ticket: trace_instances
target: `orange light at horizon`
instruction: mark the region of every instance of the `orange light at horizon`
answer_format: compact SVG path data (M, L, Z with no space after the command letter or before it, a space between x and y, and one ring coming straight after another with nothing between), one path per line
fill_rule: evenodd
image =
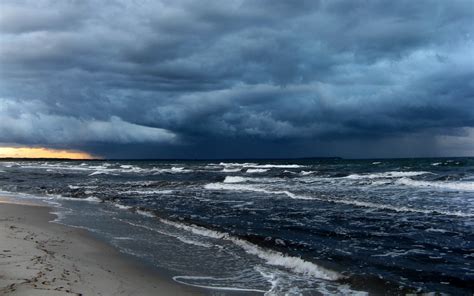
M41 148L37 147L33 148L27 147L0 147L0 158L54 158L77 159L95 159L97 158L86 152L67 150L62 150L46 148Z

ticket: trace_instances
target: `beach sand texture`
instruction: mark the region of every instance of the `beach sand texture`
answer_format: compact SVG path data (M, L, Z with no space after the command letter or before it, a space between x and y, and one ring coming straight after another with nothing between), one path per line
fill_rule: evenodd
M140 265L110 246L92 237L86 231L48 222L55 218L49 212L50 208L41 206L0 203L0 295L30 295L34 296L45 295L51 296L60 295L200 295L201 291L188 287L179 285Z

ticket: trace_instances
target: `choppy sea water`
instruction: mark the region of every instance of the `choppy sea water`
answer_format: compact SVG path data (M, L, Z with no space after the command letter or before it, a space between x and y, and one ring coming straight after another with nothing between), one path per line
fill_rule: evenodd
M176 282L201 287L224 294L228 291L273 295L363 294L367 292L390 294L401 294L411 292L440 292L459 295L471 295L474 291L474 158L454 158L448 159L348 160L222 161L0 161L0 193L27 199L40 199L55 205L59 223L88 229L110 242L124 252L138 257L171 275Z

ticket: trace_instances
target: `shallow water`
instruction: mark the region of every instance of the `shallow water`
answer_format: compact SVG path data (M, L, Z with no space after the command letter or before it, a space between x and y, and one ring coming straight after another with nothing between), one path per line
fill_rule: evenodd
M55 203L60 223L86 228L105 238L124 252L137 256L172 275L180 283L211 288L217 291L248 291L271 294L355 294L367 291L382 291L396 294L408 291L439 292L471 295L474 290L474 158L445 159L363 160L220 161L209 162L201 161L92 161L84 162L62 161L0 161L0 191L13 193L25 199L37 198Z

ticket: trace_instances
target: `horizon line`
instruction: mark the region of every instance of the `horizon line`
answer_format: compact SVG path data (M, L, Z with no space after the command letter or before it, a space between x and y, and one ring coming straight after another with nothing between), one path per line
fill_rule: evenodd
M0 161L13 160L28 161L42 161L46 160L61 161L129 161L224 161L259 160L267 160L271 161L282 160L382 160L405 159L429 159L452 158L474 158L474 156L425 156L403 157L381 157L359 158L351 158L336 156L314 156L312 157L299 157L265 158L254 157L246 158L96 158L92 159L62 158L28 158L6 157L0 157Z

